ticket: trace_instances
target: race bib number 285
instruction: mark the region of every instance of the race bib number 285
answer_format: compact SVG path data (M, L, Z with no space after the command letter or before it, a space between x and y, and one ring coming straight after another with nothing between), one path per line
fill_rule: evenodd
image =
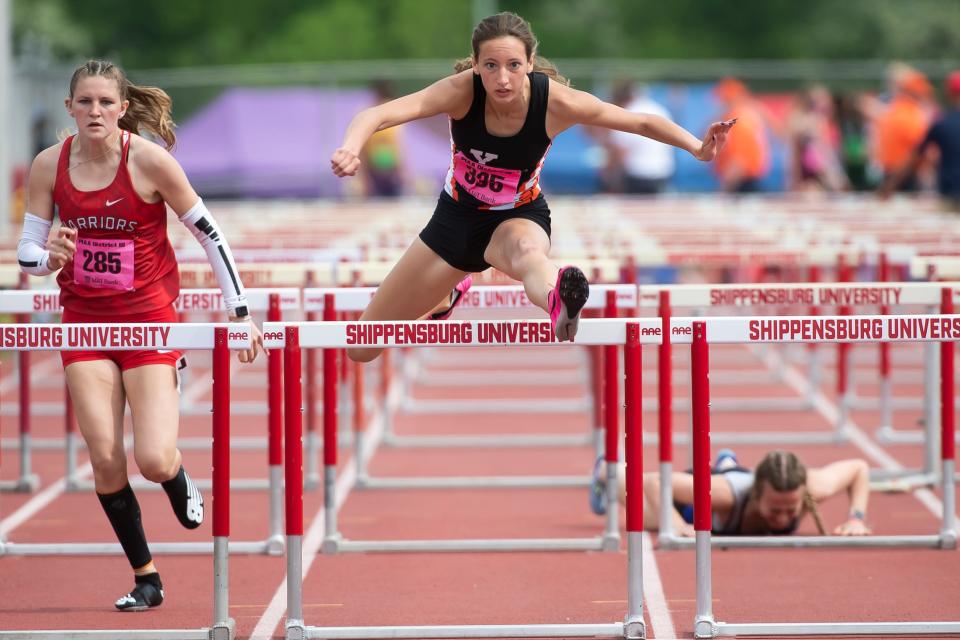
M74 279L77 284L95 288L102 288L129 291L133 289L134 275L134 240L94 239L78 237L76 244L77 248L74 257Z

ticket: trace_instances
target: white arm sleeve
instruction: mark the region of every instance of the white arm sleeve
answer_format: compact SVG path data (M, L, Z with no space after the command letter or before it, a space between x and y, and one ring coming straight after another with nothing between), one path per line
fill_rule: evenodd
M46 220L30 213L24 213L22 234L18 244L17 254L19 265L22 271L28 274L38 276L44 276L53 272L48 266L49 252L45 249L52 224L52 220Z
M224 303L230 313L240 318L249 315L247 301L231 251L227 242L213 217L201 199L179 219L193 234L205 251L223 295Z

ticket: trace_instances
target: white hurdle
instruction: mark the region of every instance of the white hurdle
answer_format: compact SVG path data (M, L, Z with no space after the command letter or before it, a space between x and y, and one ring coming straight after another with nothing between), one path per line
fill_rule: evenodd
M300 347L324 349L324 360L329 360L334 349L364 345L403 346L537 345L557 344L549 321L505 321L421 322L378 322L268 323L264 325L264 347L277 349L285 346L286 328L304 329L299 335ZM336 478L337 450L335 411L326 411L324 418L324 464L325 530L322 550L326 553L384 551L396 552L441 551L572 550L619 550L618 509L609 509L603 535L589 538L549 539L356 541L344 539L337 526L337 508L333 489ZM608 462L608 499L616 500L616 467L620 403L615 371L610 370L606 393L608 398L605 422L605 455ZM592 322L593 334L578 332L577 344L614 346L613 357L608 358L608 369L616 366L615 342ZM332 376L325 376L324 405L334 408L336 391ZM622 321L609 326L623 327ZM618 322L614 320L598 320L597 322ZM334 338L341 342L328 344ZM655 321L647 321L652 327Z
M251 336L247 328L226 324L29 324L0 326L0 350L36 350L49 351L94 349L113 350L168 349L213 349L213 374L214 394L212 418L213 453L213 543L187 543L202 548L203 553L213 553L214 582L213 622L209 628L196 629L0 631L0 639L57 640L65 638L136 640L151 638L168 638L233 640L235 624L229 615L228 580L229 541L230 437L230 349L250 348ZM13 543L0 540L0 555L23 555L79 553L123 553L119 544L47 544Z
M644 638L642 579L642 510L628 510L628 610L624 621L593 624L529 624L507 625L323 627L308 626L304 623L302 586L303 486L301 396L301 348L332 349L359 346L392 347L454 346L557 345L549 321L474 321L455 322L357 322L281 323L265 325L265 344L269 335L269 348L283 348L285 357L287 530L288 541L286 638L290 640L309 638L438 638L589 637ZM627 484L630 490L642 486L642 448L640 378L640 344L659 342L655 321L628 321L620 319L581 320L576 342L588 345L624 345L625 372ZM458 541L475 544L428 547L435 551L524 549L528 546L499 547L494 540ZM608 434L606 457L609 463L608 492L616 496L617 437ZM554 547L562 549L600 548L577 541L575 545ZM333 476L327 469L327 491L332 493ZM397 548L358 548L354 550L401 550ZM641 494L627 493L639 501Z

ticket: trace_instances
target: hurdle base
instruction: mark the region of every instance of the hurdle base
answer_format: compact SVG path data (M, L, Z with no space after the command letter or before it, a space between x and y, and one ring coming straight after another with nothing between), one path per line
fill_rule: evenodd
M955 550L957 547L957 531L945 531L940 533L940 549Z
M307 636L307 630L303 620L297 619L288 619L285 624L285 640L306 640Z
M620 549L620 545L621 539L619 533L605 533L602 539L601 549L606 552L618 552Z
M567 434L547 435L531 434L527 435L517 434L487 435L449 435L401 436L391 433L385 433L381 441L384 446L395 448L455 448L460 447L483 448L557 447L568 447L587 446L593 444L593 434Z
M256 491L270 488L269 480L261 478L239 478L230 480L230 491ZM148 480L140 475L134 475L129 478L130 487L136 491L158 491L162 489L162 485ZM73 492L94 490L95 484L91 481L71 478L65 486L65 490ZM205 491L212 491L212 479L202 478L193 480L198 488Z
M321 545L321 553L325 554L334 555L340 552L343 542L342 535L338 532L325 536Z
M265 542L265 555L276 556L280 556L284 555L286 548L285 538L282 534L278 534L269 538Z
M0 631L0 640L8 639L13 640L207 640L211 638L209 629L144 629L66 630L42 630Z
M946 549L944 534L931 535L848 536L828 535L824 536L710 536L711 547L720 549L735 548L846 548L854 547L867 548L923 548ZM672 534L661 534L658 538L658 549L665 550L691 549L695 547L695 539L682 537Z
M821 429L812 429L808 431L784 432L719 432L711 435L711 442L717 444L843 444L849 440L849 435L836 430L828 431ZM673 443L679 445L689 444L690 440L688 433L674 433L673 438ZM659 442L659 434L655 432L643 432L643 439L645 443L655 444Z
M70 556L77 555L122 556L124 552L118 543L16 543L8 541L0 543L0 556ZM189 555L211 555L214 549L212 542L160 542L150 544L150 551L156 555L166 554ZM235 542L231 541L229 547L229 554L256 555L268 555L268 541Z
M0 483L0 492L13 493L34 493L39 487L41 482L37 474L30 474L11 481Z
M208 640L234 640L235 636L235 620L229 617L226 621L217 623L209 629Z
M627 640L646 640L646 629L645 622L641 619L637 619L635 620L627 620L624 624L624 637Z
M434 552L494 552L517 551L600 551L619 550L619 540L616 541L616 548L608 549L606 545L610 544L606 537L586 538L509 539L401 540L361 541L344 539L339 535L324 540L320 550L324 553L353 552L365 553Z
M695 619L694 638L711 638L716 636L719 627L725 623L718 623L710 616L699 616Z
M875 431L875 436L877 440L884 444L916 444L925 442L925 435L923 431L919 429L897 429L891 426L880 426ZM955 437L956 442L960 442L960 432Z
M354 488L359 489L452 489L475 488L573 488L590 487L591 478L587 477L563 476L517 476L437 477L379 478L365 475L357 476Z
M481 400L466 401L460 400L428 399L419 400L408 397L401 402L399 412L408 415L454 414L487 414L491 413L514 414L546 413L551 414L587 413L592 409L592 398L585 396L580 398L565 398L546 400L529 400L501 399L496 402Z
M370 627L305 627L306 638L322 638L328 640L351 640L397 638L420 639L461 638L514 638L603 637L624 638L624 626L622 622L614 623L580 624L481 625L445 626L398 626ZM288 640L293 639L288 635Z
M946 635L960 633L960 622L867 622L845 623L725 623L719 622L712 625L713 636L746 636L845 635L895 635L904 636L927 635ZM710 637L698 635L695 637Z

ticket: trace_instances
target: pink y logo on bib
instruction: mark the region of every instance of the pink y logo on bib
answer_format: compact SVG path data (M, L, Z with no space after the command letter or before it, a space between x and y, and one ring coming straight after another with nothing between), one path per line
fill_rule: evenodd
M519 183L521 171L516 170L492 167L469 159L462 152L457 152L454 156L454 175L457 183L476 199L494 206L508 204L514 201Z
M134 240L93 239L77 237L77 249L74 259L74 279L76 283L89 287L133 291L134 271Z

